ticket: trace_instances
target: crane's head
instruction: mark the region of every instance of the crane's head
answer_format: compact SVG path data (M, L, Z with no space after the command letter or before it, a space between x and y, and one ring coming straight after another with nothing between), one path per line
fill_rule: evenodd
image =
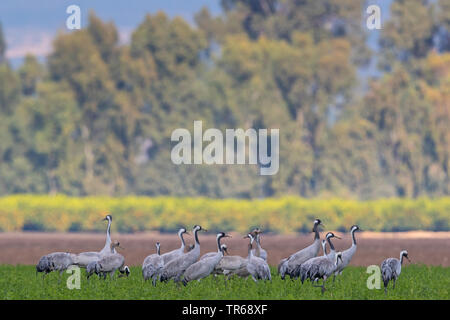
M320 225L323 227L325 227L320 219L315 219L314 222L314 224L312 232L315 232L316 228Z
M249 238L250 240L250 244L252 244L255 238L255 237L252 233L248 233L247 235L243 237L244 239Z
M225 253L228 254L227 247L227 245L226 244L222 244L221 247L222 252L225 254Z
M199 225L195 225L193 228L193 232L200 231L208 232L207 231L209 230L204 229L200 226Z
M341 238L337 236L333 233L332 232L328 232L326 235L326 239L329 239L335 237L333 238L341 239Z
M186 228L183 227L179 230L178 235L180 236L184 234L190 235L188 231L187 232Z
M111 243L111 249L116 248L124 249L124 248L120 246L120 242L116 241L115 241Z
M353 225L350 229L351 232L360 231L364 231L357 225Z
M109 213L108 215L106 215L104 219L101 220L104 221L112 222L112 217Z
M217 234L217 239L223 238L227 237L232 238L232 236L223 232L221 232Z
M257 234L263 233L262 232L262 231L259 227L254 229L253 229L251 233L256 235Z
M402 250L401 252L401 256L405 257L410 263L411 261L408 256L408 252L406 250Z

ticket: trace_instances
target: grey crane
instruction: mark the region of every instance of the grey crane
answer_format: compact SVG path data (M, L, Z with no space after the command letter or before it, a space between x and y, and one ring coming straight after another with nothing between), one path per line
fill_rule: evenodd
M249 233L250 242L248 246L248 255L247 260L248 260L246 268L249 273L252 277L252 279L256 282L259 280L271 280L271 274L270 269L266 261L259 257L253 255L252 251L252 247L254 239L255 239L251 233Z
M383 282L384 283L385 295L387 292L387 288L389 281L393 280L393 289L395 289L395 283L401 272L401 269L404 257L409 260L408 261L412 262L411 261L408 256L408 252L406 250L402 250L400 253L400 257L399 259L393 258L389 258L383 261L381 265L381 270Z
M313 243L309 246L293 254L287 258L281 260L278 266L278 270L280 275L283 280L287 274L293 277L292 272L297 268L304 262L312 258L317 256L321 246L320 239L319 231L318 229L319 225L323 225L320 219L315 219L313 228L312 232L316 233L315 235Z
M85 268L91 263L98 261L104 255L110 253L111 249L111 237L110 233L112 221L112 216L108 214L102 221L108 221L108 225L107 225L105 245L103 249L98 252L93 251L89 252L83 252L76 255L76 264L80 267ZM92 268L93 264L89 267ZM115 248L114 251L115 254Z
M152 278L152 282L154 286L156 286L156 282L159 277L162 270L164 266L164 261L161 255L160 254L160 244L158 241L156 244L156 254L153 254L146 257L143 263L142 267L142 271L143 277L145 281L151 278Z
M333 238L341 239L341 238L337 236L333 233L332 232L328 232L326 235L326 242L327 240L330 247L330 251L327 255L328 258L332 260L334 260L335 256L336 253L335 248L331 241L331 238L335 237Z
M120 247L120 243L116 241L110 245L110 253L103 255L100 260L97 261L94 269L100 274L102 274L105 280L108 273L112 279L114 275L117 269L122 274L126 274L127 277L130 273L130 271L128 267L124 265L125 259L122 255L116 252L116 248L125 249Z
M326 289L325 284L326 280L333 274L339 265L339 260L342 264L342 253L338 251L332 261L328 256L322 256L313 258L307 261L301 266L300 275L302 283L308 278L316 284L319 279L323 279L322 285L313 285L322 288L322 295Z
M243 278L247 278L250 274L247 270L247 265L248 259L243 257L234 255L234 256L229 255L228 249L226 250L227 256L222 257L222 258L215 268L214 274L222 274L229 278L235 275Z
M295 267L295 268L290 274L293 278L301 277L302 272L303 273L309 273L308 268L310 268L312 264L307 262L316 261L314 260L320 257L315 257L306 261L302 264ZM330 252L324 256L333 261L334 261L335 255L336 254L334 246L331 241L331 238L336 237L334 238L342 239L331 232L328 232L326 236L326 242L327 240L330 247ZM323 246L323 241L322 243L322 248Z
M61 279L61 277L63 272L69 268L70 266L75 264L76 256L77 255L66 252L54 252L41 257L36 267L36 273L40 272L44 272L43 276L44 275L49 273L52 271L59 271L59 275Z
M184 227L179 229L178 233L178 237L179 237L181 241L181 245L179 249L176 249L166 253L162 255L163 260L164 264L166 264L172 260L173 260L183 255L184 255L185 246L185 242L183 236L183 234L189 234L185 228Z
M350 262L357 249L357 245L355 237L355 232L358 231L364 231L358 227L360 226L354 225L350 228L350 232L352 239L352 243L351 247L343 251L342 252L342 264L339 264L339 265L335 273L333 279L333 283L335 280L336 275L341 274L343 270Z
M260 242L260 234L262 233L261 229L257 228L250 233L255 237L256 247L256 248L251 250L253 250L253 255L257 256L267 261L267 251L262 248Z
M200 255L200 243L198 239L198 231L206 231L201 226L197 225L193 227L193 232L195 240L195 244L194 248L190 251L172 260L165 264L161 274L160 281L167 281L173 278L175 282L181 281L181 277L187 268L198 260Z
M231 237L231 236L223 232L218 233L216 238L218 251L212 255L196 262L189 266L184 273L183 284L186 286L188 282L195 280L199 280L208 276L213 273L214 269L223 257L224 253L222 246L220 242L222 238Z

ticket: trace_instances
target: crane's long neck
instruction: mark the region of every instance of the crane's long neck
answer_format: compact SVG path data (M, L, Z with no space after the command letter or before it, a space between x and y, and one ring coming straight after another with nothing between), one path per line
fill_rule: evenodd
M222 236L217 236L217 241L218 251L219 253L222 252L221 243Z
M260 242L260 235L258 234L257 233L256 238L257 246L260 247L261 247Z
M157 245L157 255L160 255L160 245Z
M185 246L185 242L183 236L183 231L179 231L179 236L181 241L181 245L180 249L183 250L184 250Z
M198 233L199 229L195 229L194 232L195 242L195 246L200 245L200 243L198 237Z
M248 258L249 260L252 256L252 244L249 244L248 247Z
M320 235L318 229L318 224L316 224L318 223L314 224L313 230L315 233L314 241L315 240L320 240Z
M111 219L108 219L108 223L106 235L106 243L104 244L108 245L112 244L111 243L110 228L111 230L111 221L112 223Z
M326 242L323 242L322 245L323 251L323 255L326 256L327 255L326 250Z
M352 240L352 245L356 246L356 242L355 233L356 230L354 229L353 228L351 232Z
M334 245L333 245L331 241L331 237L328 237L327 240L328 242L330 247L330 251L335 251Z
M402 253L400 255L400 265L402 265L404 257Z

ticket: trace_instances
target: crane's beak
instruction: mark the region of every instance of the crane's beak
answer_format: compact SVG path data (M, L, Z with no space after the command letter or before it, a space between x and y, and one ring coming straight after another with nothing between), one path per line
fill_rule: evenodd
M225 237L231 238L233 237L229 234L225 234L224 238Z
M203 229L200 231L207 232L209 231L207 229Z
M247 235L242 238L245 239L249 238L249 236Z
M407 256L405 256L409 262L411 262L410 258Z
M334 237L338 239L343 239L340 237L335 235Z

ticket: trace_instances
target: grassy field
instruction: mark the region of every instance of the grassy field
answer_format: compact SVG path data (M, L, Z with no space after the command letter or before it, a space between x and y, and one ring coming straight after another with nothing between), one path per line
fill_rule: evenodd
M438 267L432 267L421 265L408 265L403 268L395 290L390 290L386 296L383 290L369 290L365 284L369 275L364 267L348 267L333 286L331 282L327 286L328 290L322 295L319 288L312 287L309 282L302 286L299 281L281 280L278 275L273 276L272 284L263 282L255 283L251 280L233 279L225 285L223 278L215 278L211 277L204 279L200 282L194 281L186 287L178 287L173 282L165 283L158 283L157 287L153 287L150 282L144 283L140 267L132 267L130 277L103 281L97 278L93 278L88 282L82 269L81 288L70 290L66 287L66 280L70 274L64 274L62 279L59 283L57 273L52 273L43 279L41 274L36 277L34 266L18 266L2 265L0 269L0 299L214 299L244 300L249 299L418 299L450 299L449 293L450 283L450 268ZM272 274L276 274L276 269L272 269Z

